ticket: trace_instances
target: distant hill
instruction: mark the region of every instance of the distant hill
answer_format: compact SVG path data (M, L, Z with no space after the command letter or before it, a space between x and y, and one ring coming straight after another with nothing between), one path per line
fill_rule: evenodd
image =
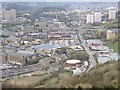
M72 5L77 5L79 9L81 7L82 6L80 5L85 6L88 8L94 9L99 8L105 8L103 9L110 7L117 7L118 5L118 3L116 2L3 2L2 5L3 8L10 8L8 9L13 8L19 10L30 9L47 7L56 7L67 8Z

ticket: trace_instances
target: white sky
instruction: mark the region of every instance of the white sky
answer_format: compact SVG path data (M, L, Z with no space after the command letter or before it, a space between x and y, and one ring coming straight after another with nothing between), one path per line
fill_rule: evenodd
M5 2L119 2L119 0L0 0L0 1Z

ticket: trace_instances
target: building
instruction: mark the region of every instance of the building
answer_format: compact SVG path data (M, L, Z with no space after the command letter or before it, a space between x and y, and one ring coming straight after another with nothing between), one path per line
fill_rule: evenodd
M98 61L101 65L102 64L108 61L111 61L111 58L107 56L100 56L98 57Z
M92 39L90 40L86 40L86 41L88 45L91 50L99 51L100 50L104 50L103 43L100 39Z
M87 17L87 23L94 23L94 19L93 14L88 14Z
M25 51L16 51L18 52L14 52L10 53L12 52L8 53L7 54L7 61L10 63L21 65L25 65L30 61L34 60L38 60L40 57L39 53L35 52Z
M48 34L48 39L51 40L59 40L61 37L61 35L57 34L50 34L49 36Z
M65 63L65 68L68 69L76 69L77 67L81 67L82 63L80 60L67 60Z
M99 51L99 56L107 56L105 57L109 56L110 52L108 51Z
M109 10L108 13L108 19L111 20L112 19L116 19L116 12L118 11L114 10Z
M108 40L111 39L115 38L118 34L118 33L114 31L108 30L106 33L106 37Z
M15 19L16 17L16 10L15 9L11 9L10 12L10 17L11 19Z
M2 10L0 10L0 22L2 19Z
M5 20L5 9L1 9L2 15L2 20Z
M0 60L3 61L7 61L7 57L5 53L4 52L0 52Z
M46 27L46 23L42 21L36 21L35 24L35 26L40 28L43 29Z
M102 13L101 16L101 20L103 23L107 21L108 21L108 13Z
M5 10L5 16L1 16L6 20L10 20L11 18L11 17L10 13L11 15L10 10Z
M94 22L101 22L101 12L94 12Z
M14 9L2 9L2 20L7 20L16 19L16 10Z
M16 22L19 24L24 23L32 21L31 20L23 16L22 17L18 17L16 18Z

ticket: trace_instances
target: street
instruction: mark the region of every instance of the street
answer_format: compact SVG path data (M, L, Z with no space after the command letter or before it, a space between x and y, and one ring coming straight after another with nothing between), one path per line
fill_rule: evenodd
M88 59L89 63L89 69L87 70L89 70L96 65L96 62L93 56L93 52L91 51L90 50L85 41L80 32L78 35L78 37L81 41L82 43L80 44L84 47L85 51L89 54L89 61Z

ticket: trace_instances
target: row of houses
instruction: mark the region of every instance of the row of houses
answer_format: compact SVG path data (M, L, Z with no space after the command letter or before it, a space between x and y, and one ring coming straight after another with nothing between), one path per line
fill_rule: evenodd
M94 30L96 29L88 29L84 31L84 36L87 38L85 39L94 38L98 37L98 38L101 37L103 37L103 35L105 39L106 38L108 40L109 40L113 39L117 37L119 33L117 29L111 29L107 30L103 29L104 30L100 29L98 31ZM100 33L98 34L99 36L100 37L97 36L96 32ZM105 31L104 34L105 32L105 36L103 34L102 32Z
M47 36L49 40L53 39L57 40L56 39L58 40L59 39L64 39L62 38L67 39L71 39L73 34L77 34L76 33L75 31L71 31L73 30L71 29L64 24L64 23L59 21L58 19L47 20L43 19L45 20L40 20L35 22L35 26L37 26L39 28L43 29L43 33L44 31L48 31L46 32L48 36Z

